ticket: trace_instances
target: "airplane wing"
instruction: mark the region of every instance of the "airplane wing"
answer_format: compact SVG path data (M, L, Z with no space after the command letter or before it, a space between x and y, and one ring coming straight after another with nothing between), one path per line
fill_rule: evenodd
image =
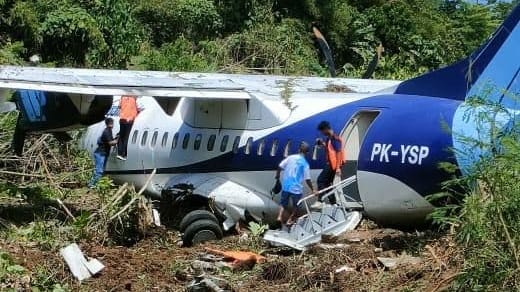
M0 88L34 90L58 93L103 96L133 95L138 96L181 97L209 99L213 98L224 99L250 99L250 95L243 86L238 86L230 79L203 78L199 80L191 78L184 78L177 73L136 71L82 69L48 68L30 67L0 66Z

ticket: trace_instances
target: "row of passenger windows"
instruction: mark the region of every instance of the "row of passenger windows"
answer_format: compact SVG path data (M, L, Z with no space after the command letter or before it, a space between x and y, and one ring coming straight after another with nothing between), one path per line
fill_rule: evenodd
M221 152L226 152L229 143L230 137L229 135L223 135L219 145L217 146ZM279 148L279 139L275 138L272 141L268 152L270 156L276 156ZM205 146L207 151L214 151L217 137L214 133L209 137ZM258 144L256 151L257 156L263 155L266 148L267 144L265 139L261 139ZM193 146L193 150L200 150L203 138L202 134L197 134L194 139ZM252 154L253 142L253 138L249 137L246 142L244 149L244 153L248 155ZM181 145L182 149L186 149L188 148L191 137L190 133L185 133L182 138ZM241 136L235 136L233 140L232 149L234 153L238 153ZM285 144L283 152L284 157L288 156L293 142L289 139ZM171 150L177 149L179 142L179 133L175 133L171 145ZM150 143L151 148L156 146L159 133L158 131L154 131ZM148 137L148 131L144 131L140 140L140 144L142 147L146 146ZM161 147L166 147L168 142L169 133L165 132L162 137L161 142ZM131 144L136 144L138 139L138 130L134 130L131 140ZM317 158L318 147L316 144L313 149L312 159L316 160Z

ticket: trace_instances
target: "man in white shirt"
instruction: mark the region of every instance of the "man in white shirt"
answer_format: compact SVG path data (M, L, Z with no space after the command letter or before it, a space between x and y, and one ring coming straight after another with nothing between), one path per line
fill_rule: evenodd
M291 155L284 159L279 165L276 175L276 179L280 179L280 174L282 171L282 192L280 205L281 205L277 220L283 224L283 213L288 207L290 199L292 202L292 211L287 223L293 223L296 214L298 201L303 197L303 184L304 180L314 194L314 189L311 181L309 164L305 158L309 151L309 144L302 142L299 149L299 153Z

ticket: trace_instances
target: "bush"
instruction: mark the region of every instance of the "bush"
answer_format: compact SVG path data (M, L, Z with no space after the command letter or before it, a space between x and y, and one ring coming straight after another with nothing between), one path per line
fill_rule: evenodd
M5 47L0 47L0 65L22 65L23 63L22 55L25 53L25 48L23 47L23 43L19 42L14 42L16 43L9 43L4 46Z
M135 15L138 20L145 25L151 36L150 39L154 45L158 46L175 41L177 37L182 35L194 41L198 41L209 37L218 35L222 27L222 20L212 0L153 0L151 1L143 1L139 7L135 10Z
M511 291L520 289L520 276L517 272L520 268L520 182L520 144L519 125L513 113L498 102L490 101L483 98L473 98L466 102L469 106L466 113L478 126L478 137L455 137L465 143L470 153L459 153L475 162L465 176L447 183L451 191L448 197L444 197L446 205L436 210L433 215L434 221L455 227L457 240L465 259L462 272L455 283L455 288L459 290L484 291ZM461 202L460 206L456 205L457 202ZM501 122L508 120L508 124Z
M262 23L251 26L250 28L240 33L231 35L225 40L232 63L239 64L248 70L252 70L270 74L311 75L316 75L324 71L318 61L317 55L311 40L307 35L305 26L299 21L295 19L285 19L278 23Z
M520 289L520 276L517 271L520 267L520 213L520 183L518 177L520 170L520 144L517 136L509 136L501 139L502 148L500 152L480 162L476 178L480 186L465 199L460 217L460 227L458 231L458 239L464 248L465 260L464 268L465 273L460 276L458 284L461 289L482 290L515 290Z
M134 58L133 63L140 69L148 70L171 71L212 71L216 70L216 64L209 60L202 54L196 50L195 45L185 38L180 36L175 42L163 44L159 49L147 49L141 56Z

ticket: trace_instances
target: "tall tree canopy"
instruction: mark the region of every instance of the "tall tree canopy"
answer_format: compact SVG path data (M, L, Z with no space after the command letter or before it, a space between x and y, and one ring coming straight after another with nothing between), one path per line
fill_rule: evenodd
M380 43L385 49L375 73L376 78L406 78L443 66L463 57L476 48L488 37L518 1L509 2L489 1L485 4L455 0L237 0L0 0L0 64L24 64L31 55L38 54L47 65L101 68L131 68L155 70L194 71L249 72L327 76L328 72L313 38L312 27L318 27L329 42L336 64L338 76L361 77L375 54L375 49Z

